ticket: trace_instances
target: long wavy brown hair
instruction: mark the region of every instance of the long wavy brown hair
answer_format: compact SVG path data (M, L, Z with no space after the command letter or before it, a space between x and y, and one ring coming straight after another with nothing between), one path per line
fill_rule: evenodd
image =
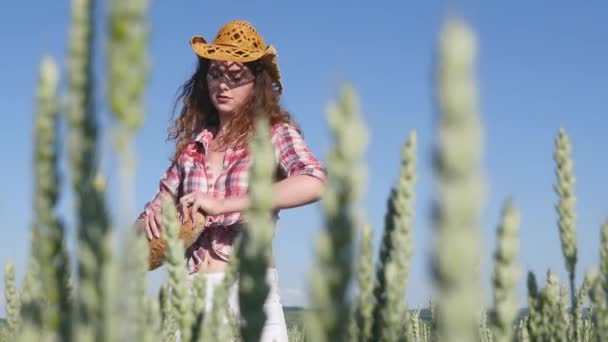
M196 70L189 80L179 87L177 96L173 110L173 121L169 131L167 140L175 140L176 146L172 160L175 161L185 146L201 132L203 128L219 126L219 117L217 111L210 99L206 76L211 62L204 58L198 57L198 64ZM249 137L254 131L254 115L264 115L268 117L271 125L282 122L291 124L300 132L299 127L292 118L289 112L283 109L279 103L279 95L275 92L272 79L261 63L256 61L244 64L255 74L253 91L243 104L231 117L226 127L226 133L221 137L220 143L241 146L247 143ZM180 113L175 119L176 109L181 102L182 106Z

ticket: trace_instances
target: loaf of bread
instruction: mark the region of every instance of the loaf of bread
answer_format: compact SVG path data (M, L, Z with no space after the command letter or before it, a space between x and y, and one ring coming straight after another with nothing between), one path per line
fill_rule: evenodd
M197 212L194 222L193 222L192 218L181 225L179 234L179 238L183 243L185 249L186 249L193 245L200 235L204 228L205 220L204 214ZM161 238L153 238L152 240L148 240L149 250L149 270L151 271L159 267L163 264L167 245L161 234Z

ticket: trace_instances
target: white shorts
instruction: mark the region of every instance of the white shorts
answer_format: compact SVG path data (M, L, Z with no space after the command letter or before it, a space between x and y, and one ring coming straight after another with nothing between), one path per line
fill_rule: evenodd
M260 342L274 341L279 342L288 342L287 328L282 305L280 299L278 283L278 277L276 268L268 268L266 276L266 280L269 287L269 291L268 296L264 305L264 310L267 316L265 324L262 331ZM211 309L213 295L215 288L221 284L225 276L225 273L204 273L200 272L187 276L190 283L194 277L203 276L206 278L206 289L205 306L207 311ZM237 317L239 312L238 303L238 284L234 284L230 289L228 297L228 302L231 308Z

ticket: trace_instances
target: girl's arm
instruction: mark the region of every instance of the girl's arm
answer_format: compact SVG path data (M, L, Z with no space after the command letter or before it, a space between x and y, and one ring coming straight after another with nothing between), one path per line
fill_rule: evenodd
M321 200L327 175L326 169L313 154L308 147L300 133L293 126L283 123L272 126L272 143L280 172L286 177L273 185L273 210L292 208L301 206ZM247 210L251 202L248 195L237 197L227 198L219 205L223 212L234 212Z
M162 214L162 202L164 198L168 196L172 199L174 203L177 202L177 194L181 181L179 170L177 162L173 162L167 169L159 181L159 187L153 199L146 204L142 213L139 215L138 220L143 220L145 223L145 232L150 240L154 237L160 237L160 232L164 230L164 226L162 223L161 212Z
M294 175L275 183L273 187L273 198L272 211L277 210L297 207L312 203L321 199L324 187L323 181L317 178L306 175ZM225 198L220 205L221 211L225 213L232 212L238 212L245 211L250 205L250 198L247 194L243 196Z

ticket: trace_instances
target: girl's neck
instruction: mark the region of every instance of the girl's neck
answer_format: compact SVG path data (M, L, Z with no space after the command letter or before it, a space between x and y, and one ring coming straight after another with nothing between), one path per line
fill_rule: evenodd
M231 116L230 115L229 113L218 113L218 119L219 122L216 134L216 136L219 136L224 134L229 120L227 119Z

